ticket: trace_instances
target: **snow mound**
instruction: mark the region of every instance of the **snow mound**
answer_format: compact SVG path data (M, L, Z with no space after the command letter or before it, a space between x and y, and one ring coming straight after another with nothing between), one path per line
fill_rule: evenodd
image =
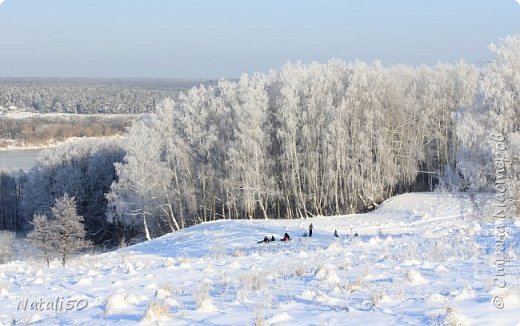
M455 295L454 300L460 301L465 300L470 300L474 298L475 298L475 291L471 288L466 287L461 290L456 292Z
M207 298L203 299L198 308L197 311L207 313L215 312L218 311L218 308L214 306L210 298Z
M88 277L86 278L82 278L78 280L76 284L81 285L88 285L92 283L92 278Z
M329 282L333 283L337 283L341 281L337 274L335 270L331 268L321 268L316 272L315 277L317 280Z
M289 321L293 319L293 317L289 314L286 312L282 312L284 313L277 314L270 318L269 321L270 324L280 323Z
M110 315L130 310L139 303L139 299L134 294L120 293L116 293L111 295L106 299L104 315Z
M175 261L172 257L168 257L165 261L164 266L167 268L175 268Z
M316 296L316 292L311 290L307 290L303 292L302 291L301 298L303 298L305 300L313 301Z
M329 295L320 291L316 293L315 300L320 303L330 303L332 299Z
M93 270L89 270L86 275L91 277L99 275L99 273L97 271Z
M481 225L477 222L473 222L471 227L469 228L468 229L468 234L471 235L475 235L479 233L482 229Z
M367 280L381 280L387 278L387 275L386 275L382 273L376 274L372 274L370 273L365 276L366 281Z
M406 260L408 261L405 261L400 265L404 267L418 266L422 265L422 262L418 260Z
M447 302L447 298L443 295L438 293L434 293L428 297L428 302L436 304L444 304Z
M446 321L447 326L448 325L467 326L472 325L471 321L469 318L462 314L458 312L452 311L450 311L447 316L445 321Z
M44 279L44 278L37 277L33 282L33 284L38 285L44 284L46 283Z
M443 274L448 272L449 271L447 267L442 264L440 264L434 269L436 273Z
M383 241L378 237L372 237L367 243L368 245L373 246L380 246L380 245Z
M327 248L328 251L336 252L340 250L342 250L342 246L340 242L336 241L332 242Z
M9 293L8 289L8 285L2 284L0 282L0 295L8 295Z
M33 314L29 320L29 323L36 323L42 320L42 316L38 313L34 313L36 314Z
M160 299L165 299L171 297L171 293L170 290L163 288L159 288L156 290L155 297L155 298Z
M410 284L415 285L420 285L427 284L428 282L422 275L420 272L413 270L409 270L406 276L406 278Z

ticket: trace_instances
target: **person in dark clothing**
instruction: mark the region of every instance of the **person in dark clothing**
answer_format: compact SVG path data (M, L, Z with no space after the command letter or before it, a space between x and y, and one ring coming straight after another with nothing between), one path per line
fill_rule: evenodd
M311 223L309 226L309 237L312 237L313 228L313 224Z
M259 244L262 243L268 243L270 241L268 237L266 235L263 240L258 242Z
M289 233L285 233L283 239L282 237L281 241L290 241L291 239L289 235L287 234Z
M270 240L271 241L275 241L275 238L273 234Z
M338 238L339 236L337 230L335 229L334 233L334 237Z

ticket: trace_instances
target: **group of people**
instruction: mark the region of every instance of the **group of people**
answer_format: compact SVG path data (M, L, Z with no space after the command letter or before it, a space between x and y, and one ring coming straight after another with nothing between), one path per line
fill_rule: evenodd
M265 236L263 240L258 242L259 243L266 243L276 241L276 240L273 234L270 239L268 236ZM290 241L291 239L287 232L286 234L285 232L284 237L279 241Z
M266 243L275 241L275 237L273 236L272 235L270 239L268 236L265 236L263 240L258 242L259 243ZM309 226L308 233L307 232L302 236L306 237L307 236L312 237L313 231L313 224L312 222ZM284 237L279 241L290 241L291 239L287 232L286 234L285 232ZM334 231L334 237L339 238L339 235L336 229ZM358 233L356 231L353 236L356 237L358 237Z

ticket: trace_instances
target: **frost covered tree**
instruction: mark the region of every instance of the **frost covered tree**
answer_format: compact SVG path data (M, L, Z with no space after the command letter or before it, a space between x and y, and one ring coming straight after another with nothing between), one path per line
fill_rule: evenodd
M509 36L502 40L499 46L491 43L490 48L496 58L485 66L482 72L483 76L480 87L483 103L491 112L498 124L495 128L499 131L505 133L511 133L520 131L520 35Z
M35 214L32 222L33 230L26 236L30 243L41 250L48 265L50 264L50 260L55 254L59 255L62 264L65 265L67 260L71 255L89 247L92 243L86 239L86 235L83 218L77 213L75 199L66 193L61 197L56 199L54 206L51 208L52 218L49 219L46 215L40 214Z
M124 159L125 164L117 164L115 169L119 179L112 184L110 191L107 195L109 206L107 213L111 221L133 228L140 228L146 239L180 229L186 225L186 216L195 215L196 207L194 189L194 181L191 174L193 161L188 152L187 145L181 141L175 128L174 114L175 102L167 100L157 106L157 114L148 120L138 123L129 131L128 140L124 145L127 153Z
M460 143L460 149L457 153L458 159L458 167L466 187L475 190L491 190L497 177L494 156L497 151L496 143L497 137L492 137L491 133L499 134L505 146L502 156L506 156L505 167L508 196L514 199L513 206L516 202L517 209L520 210L518 203L520 195L519 189L520 183L520 160L514 155L520 151L520 35L506 37L499 45L491 44L490 48L496 57L482 68L476 103L456 116L457 125L456 130Z
M27 236L28 241L35 247L41 250L43 254L44 259L49 267L50 264L50 260L54 252L55 232L54 234L51 227L51 223L48 219L46 215L36 213L31 223L33 229Z
M160 145L151 135L151 129L146 126L145 122L139 122L132 127L127 138L127 154L124 159L126 164L115 163L118 182L111 185L111 192L107 195L109 204L116 208L110 217L111 222L123 222L130 225L141 226L147 240L151 240L150 228L154 218L155 212L158 208L156 190L159 184L158 174L156 172Z
M91 245L90 241L86 240L86 235L83 217L77 214L75 199L67 194L65 193L63 196L57 199L54 205L51 209L52 213L52 219L49 226L52 233L52 239L53 247L57 254L59 254L62 263L64 266L71 255L89 247Z
M268 218L267 211L270 197L274 197L274 181L270 169L272 165L272 158L269 154L270 147L269 136L270 127L268 121L268 94L265 88L267 77L259 75L251 77L244 75L232 89L232 92L226 92L226 103L234 110L235 128L234 138L231 142L226 163L228 170L228 181L225 204L232 207L238 205L244 209L244 216L252 218L259 209L263 218ZM223 204L222 214L224 218L229 217L232 213L226 214ZM230 195L239 202L230 201Z
M184 176L189 175L189 168L190 160L183 145L178 139L175 127L175 102L167 99L158 105L156 110L157 114L153 119L152 135L157 143L160 144L160 150L161 154L158 158L157 166L155 171L159 179L158 186L160 193L158 205L160 208L158 215L167 227L172 231L178 230L185 225L186 208L190 205L188 198L191 198L192 188L189 179Z

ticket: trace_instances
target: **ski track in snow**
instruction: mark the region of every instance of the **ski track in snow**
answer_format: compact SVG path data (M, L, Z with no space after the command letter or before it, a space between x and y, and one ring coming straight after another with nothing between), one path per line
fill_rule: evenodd
M56 260L48 269L41 260L17 261L0 266L0 324L69 325L130 325L139 324L180 325L252 325L261 321L267 325L387 325L391 324L408 325L453 324L467 325L517 325L520 321L520 240L519 223L508 223L510 255L506 289L499 293L492 283L496 271L493 263L495 226L489 222L493 199L492 195L479 195L474 202L460 196L428 193L399 195L386 201L375 211L365 214L292 220L266 220L220 221L205 223L150 241L105 254L81 256L71 260L64 269ZM57 297L88 301L88 307L82 310L63 313L17 309L20 299L54 301ZM499 310L492 305L491 300L497 293L505 298L505 309ZM147 309L153 301L165 308L163 313L150 313ZM257 244L265 235L275 235L276 243ZM312 221L314 227L313 238L301 237ZM294 240L287 243L278 241L287 231ZM350 236L351 230L360 233L358 238ZM334 228L338 230L339 240L333 237Z

